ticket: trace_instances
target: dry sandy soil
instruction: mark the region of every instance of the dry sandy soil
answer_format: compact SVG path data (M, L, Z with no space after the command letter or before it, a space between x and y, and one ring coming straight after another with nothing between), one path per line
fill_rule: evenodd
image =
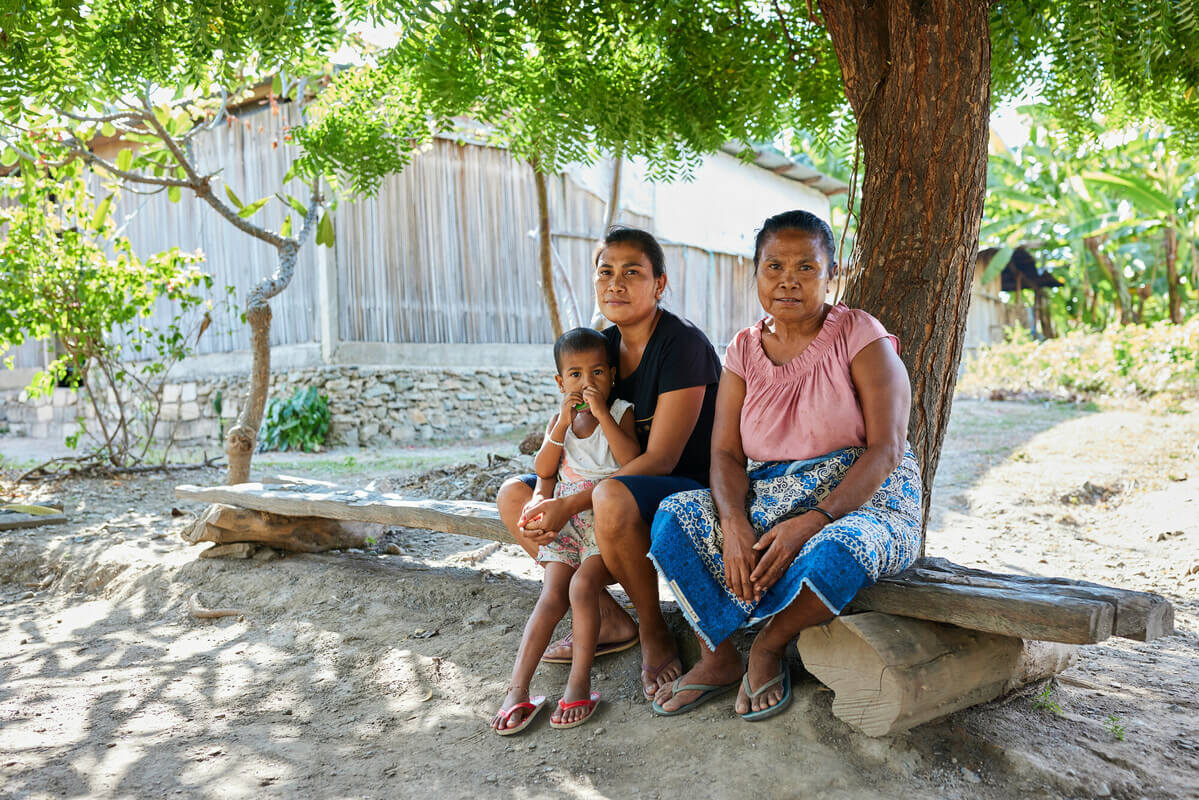
M654 718L639 694L636 650L598 662L594 681L604 700L593 722L572 731L552 731L543 720L522 736L501 739L488 731L487 720L500 700L524 619L537 591L536 574L513 548L419 531L393 530L370 550L261 560L203 560L176 535L199 506L173 500L174 482L218 482L216 471L125 480L77 479L33 486L0 482L0 497L63 501L72 521L66 525L0 534L0 797L319 797L826 798L1199 798L1199 415L1126 410L1097 412L1057 405L958 400L936 483L928 552L994 570L1070 576L1165 594L1176 605L1176 634L1146 645L1119 640L1081 649L1077 663L1048 688L1037 686L899 735L871 740L830 715L831 694L809 676L798 679L794 707L780 717L753 726L735 718L729 698L677 719ZM399 467L427 462L428 453L379 459L363 451L277 461L275 467L360 485L386 477L391 485L479 493L512 468L473 446L449 454L477 466L405 484ZM204 605L244 609L244 616L198 621L188 613L187 599L198 591ZM534 691L557 697L567 668L546 665L535 679Z

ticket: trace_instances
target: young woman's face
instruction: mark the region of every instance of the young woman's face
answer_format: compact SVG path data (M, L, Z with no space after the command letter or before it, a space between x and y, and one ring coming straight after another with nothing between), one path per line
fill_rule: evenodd
M819 236L803 231L784 229L770 235L764 242L756 272L758 297L763 308L774 319L785 324L817 318L822 314L830 280L831 262Z
M609 363L608 354L604 348L593 348L589 350L562 353L561 358L561 370L557 378L558 385L563 394L568 394L576 392L581 394L589 387L594 388L606 402L615 380L615 371Z
M649 317L653 314L666 284L665 276L655 278L650 260L640 248L630 243L614 243L604 248L599 257L595 273L595 288L597 301L604 316L617 325L633 324Z

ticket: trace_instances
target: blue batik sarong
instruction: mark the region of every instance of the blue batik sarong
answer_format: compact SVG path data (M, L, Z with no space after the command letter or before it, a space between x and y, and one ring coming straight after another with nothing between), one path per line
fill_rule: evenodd
M711 649L739 628L765 620L789 606L806 585L834 614L839 614L861 588L908 568L919 555L922 522L920 473L909 447L901 463L864 506L823 527L802 549L790 567L757 603L746 603L732 593L724 582L723 537L710 490L685 491L671 495L661 503L653 521L650 558L671 589L690 624ZM825 499L837 487L864 448L846 448L817 458L793 462L750 463L748 473L750 488L747 498L747 515L759 538L779 522L798 515Z

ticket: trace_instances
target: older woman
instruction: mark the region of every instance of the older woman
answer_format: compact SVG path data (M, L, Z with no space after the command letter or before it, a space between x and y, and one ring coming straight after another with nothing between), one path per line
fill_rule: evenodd
M909 566L918 554L922 520L920 474L905 441L910 402L910 382L897 354L898 344L870 314L825 302L835 269L831 229L808 212L792 211L769 218L757 236L754 261L758 297L768 317L739 333L729 345L719 389L712 446L711 489L677 494L663 502L653 524L651 556L703 644L701 660L687 673L658 692L652 709L661 716L683 713L721 693L740 686L735 710L746 720L759 720L783 711L792 698L784 648L804 628L827 621L842 610L859 589ZM765 621L750 649L747 668L727 637L739 627Z
M641 642L644 690L647 698L682 672L675 644L660 610L657 576L648 558L650 523L661 500L676 492L707 487L711 433L721 362L704 334L690 323L661 308L660 301L667 285L663 251L653 236L639 229L611 228L595 257L595 295L603 315L615 324L603 331L619 361L613 396L633 403L636 433L643 453L590 490L554 499L552 486L529 474L507 481L496 499L502 519L525 550L535 559L539 546L552 540L569 517L589 508L593 511L595 536L606 566L626 591L639 616L636 624L605 591L601 596L601 624L596 655L615 652ZM545 660L570 663L572 643L569 636L546 651Z

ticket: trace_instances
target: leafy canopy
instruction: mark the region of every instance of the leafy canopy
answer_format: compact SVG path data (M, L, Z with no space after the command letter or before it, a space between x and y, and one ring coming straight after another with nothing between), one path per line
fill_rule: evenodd
M366 54L366 63L339 76L297 139L309 149L308 171L340 171L356 191L372 191L386 172L398 170L433 131L453 128L455 118L466 113L490 125L486 133L547 169L603 151L648 157L661 173L672 173L729 140L763 141L791 127L824 134L847 114L836 56L824 31L818 3L652 0L343 0L208 0L184 3L159 0L0 0L0 101L10 113L32 95L58 104L99 98L106 103L149 82L163 86L204 85L223 71L252 60L262 71L290 65L314 53L327 55L352 25L387 25L399 31L395 45ZM992 97L998 100L1040 94L1070 132L1086 133L1093 114L1103 114L1115 125L1146 119L1171 127L1173 147L1199 153L1199 27L1195 0L1104 3L1093 0L1002 0L991 5Z

